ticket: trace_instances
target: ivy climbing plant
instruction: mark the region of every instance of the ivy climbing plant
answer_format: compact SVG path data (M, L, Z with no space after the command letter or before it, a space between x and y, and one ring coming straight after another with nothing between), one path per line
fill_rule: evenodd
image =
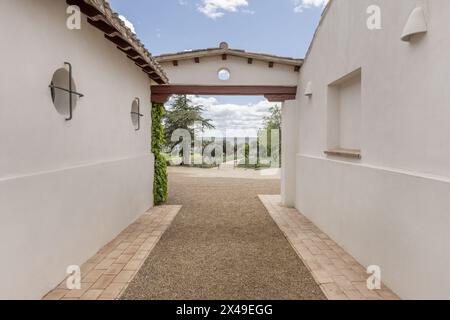
M168 189L167 168L166 161L162 153L162 149L165 142L164 135L164 129L162 123L162 119L164 115L165 110L163 104L159 103L152 103L152 143L151 150L155 157L154 180L153 192L154 196L154 202L156 206L163 203L167 200L168 194Z

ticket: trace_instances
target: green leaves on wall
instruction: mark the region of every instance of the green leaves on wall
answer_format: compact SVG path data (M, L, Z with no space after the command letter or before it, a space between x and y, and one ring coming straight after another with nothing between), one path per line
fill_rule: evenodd
M159 205L163 203L167 200L168 194L168 187L167 168L166 161L162 154L161 154L164 143L164 128L162 124L162 119L164 115L165 110L163 104L159 103L153 103L152 108L152 144L151 149L155 156L154 185L153 191L154 195L154 201L155 205Z

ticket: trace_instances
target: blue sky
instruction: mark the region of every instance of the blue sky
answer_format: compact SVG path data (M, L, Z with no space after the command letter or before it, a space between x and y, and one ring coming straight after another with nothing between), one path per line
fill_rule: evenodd
M222 41L228 42L231 48L298 58L304 57L317 25L326 0L110 0L113 9L126 18L140 39L153 55L196 49L215 47ZM207 116L213 119L219 129L255 129L261 125L261 119L271 104L260 97L193 97L194 102L203 103L207 109Z

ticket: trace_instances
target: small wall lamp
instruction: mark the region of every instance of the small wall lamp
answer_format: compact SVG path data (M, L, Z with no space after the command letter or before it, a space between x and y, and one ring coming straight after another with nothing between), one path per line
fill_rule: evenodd
M411 13L405 26L401 38L402 41L409 42L414 35L426 33L427 31L427 25L424 11L422 7L416 7Z
M312 83L310 80L307 84L304 95L310 97L313 95L312 87Z

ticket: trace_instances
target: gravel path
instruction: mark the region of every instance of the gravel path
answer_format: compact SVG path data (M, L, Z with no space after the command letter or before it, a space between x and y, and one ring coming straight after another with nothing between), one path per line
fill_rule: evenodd
M169 175L170 185L170 200L168 204L180 204L184 206L171 226L163 236L137 275L123 295L121 299L186 299L190 300L205 299L267 299L325 299L323 294L304 265L258 199L257 194L279 194L279 179L242 179L196 175L197 169L171 169Z

